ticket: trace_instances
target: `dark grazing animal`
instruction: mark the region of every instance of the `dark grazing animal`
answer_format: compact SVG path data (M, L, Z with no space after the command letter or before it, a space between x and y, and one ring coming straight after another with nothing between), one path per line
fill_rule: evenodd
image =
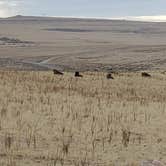
M142 73L142 77L150 77L152 76L148 73L144 72Z
M106 75L107 79L114 79L111 73L109 73Z
M84 77L81 75L80 74L77 70L75 73L75 77Z
M55 75L63 75L63 73L55 69L53 69L54 76Z

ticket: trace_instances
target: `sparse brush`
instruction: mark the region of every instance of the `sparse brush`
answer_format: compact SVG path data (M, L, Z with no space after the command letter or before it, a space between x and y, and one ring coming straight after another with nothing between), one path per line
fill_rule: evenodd
M47 166L70 165L80 166L101 165L108 166L117 161L123 161L126 163L131 163L123 160L128 160L131 158L137 162L143 158L159 154L164 161L165 156L160 147L164 147L165 129L165 104L166 100L165 75L159 75L150 79L145 79L139 76L135 73L123 73L115 76L114 81L107 80L104 73L84 73L84 77L80 79L74 78L71 73L66 73L61 77L53 75L51 72L14 72L0 71L0 106L1 104L0 113L0 157L6 159L7 153L13 150L12 161L18 165L18 159L22 165L23 159L33 165L39 165L44 165L51 164ZM130 130L124 127L129 126ZM50 153L52 157L47 157ZM55 152L59 149L58 154ZM155 146L155 150L151 149Z
M14 141L14 138L12 134L8 133L6 135L5 133L4 145L5 143L5 148L6 150L10 150Z
M114 134L113 130L111 129L109 132L108 143L111 144Z
M6 107L2 107L1 110L1 117L4 118L7 116L7 108Z
M130 137L131 133L130 131L126 129L122 129L122 145L123 143L124 147L127 147L130 141Z

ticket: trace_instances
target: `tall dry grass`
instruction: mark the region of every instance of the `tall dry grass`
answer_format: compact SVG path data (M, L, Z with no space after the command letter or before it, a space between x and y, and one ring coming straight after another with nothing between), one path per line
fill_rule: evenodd
M157 159L166 162L166 119L166 75L158 73L152 73L152 78L142 78L140 73L123 73L115 76L115 80L107 80L104 73L86 73L83 78L74 78L71 73L67 73L63 76L56 76L49 72L27 72L5 71L0 71L0 165L9 166L27 166L29 165L34 166L38 165L47 166L65 165L82 166L96 166L139 165L140 161L146 159Z

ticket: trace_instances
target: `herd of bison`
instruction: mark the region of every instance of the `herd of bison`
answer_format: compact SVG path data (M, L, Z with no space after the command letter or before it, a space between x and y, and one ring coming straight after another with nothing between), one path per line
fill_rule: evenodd
M109 79L114 79L113 75L112 77L113 72L109 72L108 74L107 72L106 78ZM53 73L56 75L62 75L65 74L61 72L55 69L54 68ZM142 77L151 77L151 75L150 74L146 72L143 72L141 73ZM79 73L81 72L76 71L74 76L77 77L82 77L84 76Z

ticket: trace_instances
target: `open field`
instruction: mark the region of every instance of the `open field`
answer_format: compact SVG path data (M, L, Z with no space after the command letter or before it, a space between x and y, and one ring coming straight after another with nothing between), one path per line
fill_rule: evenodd
M72 73L67 73L63 76L57 76L50 72L6 71L0 70L0 165L5 166L57 166L61 165L82 166L137 166L142 160L151 159L157 159L166 164L166 88L165 84L166 80L166 75L162 72L151 72L153 78L143 78L140 73L122 73L114 75L115 80L107 80L104 73L93 73L89 72L85 73L83 78L74 78Z
M144 160L156 159L161 161L166 164L166 84L166 64L166 23L153 23L88 19L29 17L17 16L5 19L0 19L0 166L95 166L140 166L140 162ZM106 80L106 74L112 68L114 72L114 80ZM48 70L57 69L61 71L65 71L65 75L57 76ZM145 78L141 77L141 71L150 71L152 78ZM72 71L82 71L84 78L75 78Z
M132 71L162 69L166 69L166 59L165 55L166 51L166 23L149 23L125 21L114 21L106 20L84 19L60 18L29 17L17 16L6 19L0 19L0 67L4 67L21 69L40 70L46 70L50 68L56 68L61 70L70 71L76 70L85 71L106 71L113 67L116 70L123 70Z

